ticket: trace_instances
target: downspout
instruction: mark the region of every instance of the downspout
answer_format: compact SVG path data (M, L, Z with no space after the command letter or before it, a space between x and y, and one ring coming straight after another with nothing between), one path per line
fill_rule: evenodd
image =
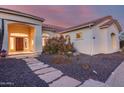
M94 46L94 38L95 40L94 34L94 30L93 32L91 24L89 24L89 28L90 28L92 34L91 35L91 46L90 51L90 55L93 56Z

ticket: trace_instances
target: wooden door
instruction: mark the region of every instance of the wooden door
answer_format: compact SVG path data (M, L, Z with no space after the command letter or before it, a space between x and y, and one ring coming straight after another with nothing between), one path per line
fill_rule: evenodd
M16 51L23 51L23 38L17 37L16 40Z

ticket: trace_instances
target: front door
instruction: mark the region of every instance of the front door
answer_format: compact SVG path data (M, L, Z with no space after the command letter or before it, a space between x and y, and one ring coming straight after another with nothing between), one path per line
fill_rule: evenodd
M16 51L23 51L23 38L19 37L17 37L16 40Z

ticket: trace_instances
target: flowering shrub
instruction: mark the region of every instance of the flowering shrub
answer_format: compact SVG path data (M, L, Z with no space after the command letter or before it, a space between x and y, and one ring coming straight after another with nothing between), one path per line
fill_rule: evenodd
M59 37L54 37L50 39L49 38L47 42L46 43L46 44L43 49L43 53L48 54L64 54L73 53L74 52L74 48L73 45L70 41L69 39L69 42L65 42L67 41L62 35Z

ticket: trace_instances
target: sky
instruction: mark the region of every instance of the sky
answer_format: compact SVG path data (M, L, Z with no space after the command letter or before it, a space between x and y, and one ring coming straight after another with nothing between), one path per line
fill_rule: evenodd
M100 6L96 5L88 5L90 6L86 5L0 5L1 8L5 8L14 10L19 11L30 14L40 17L45 19L44 23L48 24L55 25L67 28L73 26L81 24L86 22L91 21L95 19L110 15L115 19L117 19L122 27L123 30L124 28L124 6L120 5L122 6L112 5L105 6L99 5Z

